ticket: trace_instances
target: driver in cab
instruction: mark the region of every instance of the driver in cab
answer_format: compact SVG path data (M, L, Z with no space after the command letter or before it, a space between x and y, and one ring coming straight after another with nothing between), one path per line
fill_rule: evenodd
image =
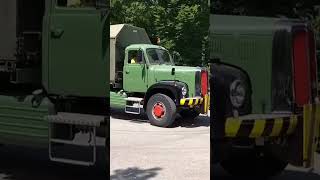
M132 57L130 61L130 64L141 64L142 60L142 52L134 52L132 55Z
M135 53L132 57L131 61L129 62L132 64L136 64L137 62L137 55Z

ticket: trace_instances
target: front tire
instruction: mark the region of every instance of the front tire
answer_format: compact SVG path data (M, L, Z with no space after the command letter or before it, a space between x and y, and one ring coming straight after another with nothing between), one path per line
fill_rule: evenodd
M174 102L169 96L162 94L154 94L149 100L147 104L146 112L150 123L151 124L155 126L162 127L168 127L172 125L175 120L176 116L176 106Z

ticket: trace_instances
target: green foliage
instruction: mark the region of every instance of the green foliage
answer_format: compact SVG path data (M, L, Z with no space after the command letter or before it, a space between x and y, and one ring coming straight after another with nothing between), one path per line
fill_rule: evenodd
M111 0L112 13L111 18L111 24L126 23L145 28L151 38L160 37L162 46L163 46L172 52L175 51L179 52L182 58L180 64L195 65L201 65L206 59L205 55L206 45L205 47L209 24L209 10L207 1L189 0Z

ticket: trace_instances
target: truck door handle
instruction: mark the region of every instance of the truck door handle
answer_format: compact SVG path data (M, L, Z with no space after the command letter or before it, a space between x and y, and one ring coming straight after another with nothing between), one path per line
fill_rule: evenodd
M59 38L64 34L64 30L60 28L55 28L57 29L52 29L51 32L51 36L54 38Z
M125 73L128 74L129 74L129 70L126 70Z

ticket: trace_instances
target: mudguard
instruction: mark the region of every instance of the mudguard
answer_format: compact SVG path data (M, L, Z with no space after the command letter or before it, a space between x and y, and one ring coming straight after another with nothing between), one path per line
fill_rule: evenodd
M180 105L180 99L184 98L183 97L182 92L182 88L185 87L189 88L188 87L185 83L178 81L159 81L158 83L154 84L150 87L146 93L144 98L145 102L146 102L148 101L150 97L156 93L162 93L166 94L174 100L176 105ZM147 103L146 103L144 104L144 108L145 108Z

